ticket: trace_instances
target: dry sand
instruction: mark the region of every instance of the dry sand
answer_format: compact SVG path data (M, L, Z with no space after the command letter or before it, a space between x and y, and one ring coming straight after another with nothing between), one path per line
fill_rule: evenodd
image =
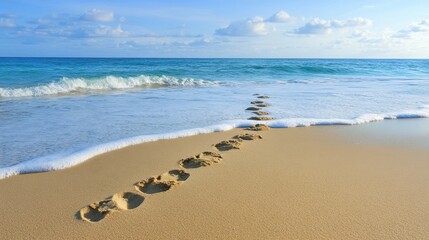
M394 125L393 129L410 129L417 123L429 124L428 120L403 120L357 126L337 126L282 129L271 129L267 131L246 131L242 129L219 133L141 144L98 156L76 167L59 171L16 176L0 181L0 239L36 238L41 239L227 239L235 238L252 239L429 239L429 149L416 143L429 140L429 135L416 137L404 136L408 144L403 144L400 140L408 131L397 137L399 141L390 141L391 135L385 133L386 124ZM96 223L89 223L80 219L78 211L92 203L106 199L114 194L109 206L118 210ZM242 141L240 148L219 152L213 145L245 132L261 135L262 139ZM198 166L198 159L211 163L204 166L185 169L190 175L171 170L179 169L178 160L189 158ZM160 181L171 183L169 189L145 193L138 192L152 176L153 187ZM217 155L199 154L205 151L221 154L222 158L212 161ZM143 195L144 199L128 193L122 192L130 192ZM138 182L142 183L141 188L133 186ZM378 141L367 141L369 137ZM364 133L369 127L371 133Z

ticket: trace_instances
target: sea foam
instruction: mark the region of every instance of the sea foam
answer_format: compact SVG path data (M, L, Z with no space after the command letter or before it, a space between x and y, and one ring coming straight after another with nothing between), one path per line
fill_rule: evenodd
M192 87L210 85L214 85L218 83L203 80L199 80L191 78L180 78L168 76L155 76L141 75L134 77L128 77L108 76L96 78L69 78L63 77L61 80L42 85L30 87L18 88L0 88L0 97L6 98L29 97L33 97L53 95L64 95L76 93L83 93L97 91L102 91L126 89L139 88L170 87Z
M251 126L257 123L266 124L273 128L281 128L304 127L326 125L355 125L378 121L393 119L416 118L429 118L429 105L417 110L397 113L381 114L365 114L355 118L349 119L332 119L294 118L280 119L268 121L260 121L240 120L228 121L222 124L214 125L202 128L196 128L163 134L145 135L128 138L78 150L50 155L22 162L12 166L0 169L0 179L6 178L15 175L26 173L51 171L63 169L71 167L81 163L95 156L108 152L129 146L148 142L185 137L201 134L226 131L236 128L242 128Z

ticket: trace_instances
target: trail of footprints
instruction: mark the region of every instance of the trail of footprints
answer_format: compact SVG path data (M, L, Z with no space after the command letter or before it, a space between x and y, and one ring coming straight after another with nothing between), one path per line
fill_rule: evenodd
M179 169L171 170L162 174L144 179L134 184L135 191L131 192L123 192L117 193L103 200L91 204L81 209L78 214L82 220L93 223L99 222L114 213L134 209L141 205L149 195L155 194L167 191L185 182L191 176L187 169L192 169L210 166L224 160L220 153L210 151L206 151L184 159L181 159L178 163ZM213 149L222 152L236 149L240 149L244 141L250 141L262 139L260 135L253 133L243 133L235 136L231 139L222 141L212 145ZM265 111L260 110L271 105L261 100L256 100L251 102L252 106L246 109L256 115L249 118L249 120L264 121L274 119ZM268 126L264 124L256 124L244 129L248 131L265 131L270 130ZM259 99L268 99L269 97L264 95L254 94Z

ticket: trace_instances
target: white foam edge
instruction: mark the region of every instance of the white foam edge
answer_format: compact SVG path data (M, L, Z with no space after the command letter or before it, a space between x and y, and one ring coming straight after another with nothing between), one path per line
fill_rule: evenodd
M208 81L190 78L180 78L162 75L158 76L143 75L126 77L122 77L109 75L95 78L70 78L64 77L57 81L55 81L36 86L19 88L0 88L0 98L40 97L43 96L62 95L73 94L77 92L83 93L97 91L106 91L137 88L150 87L185 87L208 86L214 86L220 83L216 81Z
M238 120L232 121L228 121L222 124L214 125L202 128L197 128L169 133L164 134L144 135L123 139L73 151L59 153L37 158L19 163L12 166L0 169L0 179L9 177L20 174L51 171L68 168L79 164L93 157L101 154L137 144L162 140L172 139L216 132L227 131L236 128L242 128L252 126L258 123L265 124L273 128L280 128L303 127L325 125L354 125L361 124L389 119L418 118L429 118L429 108L426 109L394 114L365 114L353 119L331 119L295 118L281 119L266 121Z

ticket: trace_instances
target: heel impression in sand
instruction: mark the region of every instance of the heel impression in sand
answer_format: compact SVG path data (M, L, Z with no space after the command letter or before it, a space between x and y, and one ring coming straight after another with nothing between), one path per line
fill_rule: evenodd
M115 194L111 197L101 201L95 202L83 208L79 211L80 217L82 220L93 223L101 221L115 212L134 209L141 205L144 202L145 198L137 193L129 192L122 192Z

